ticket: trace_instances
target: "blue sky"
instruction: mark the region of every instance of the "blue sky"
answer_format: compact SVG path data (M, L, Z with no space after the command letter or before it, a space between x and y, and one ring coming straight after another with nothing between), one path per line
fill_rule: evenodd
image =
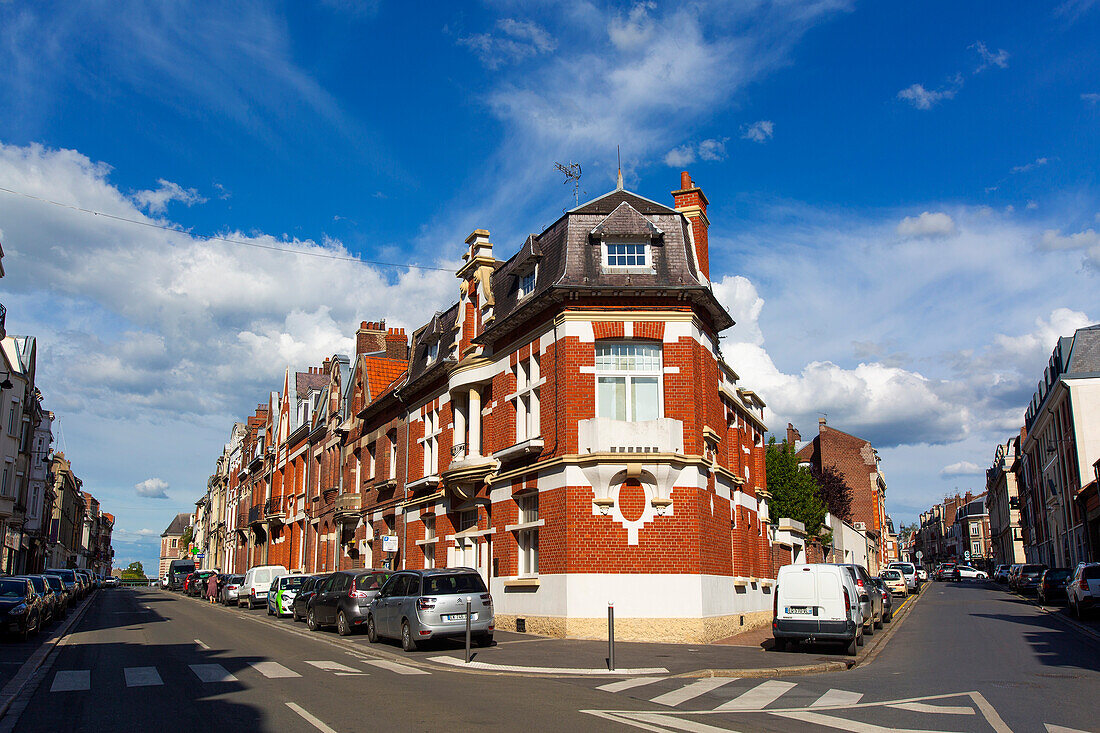
M686 167L711 199L711 260L716 289L739 323L723 339L724 354L770 405L769 421L778 433L790 419L810 435L819 415L880 445L894 518L907 521L950 489L982 486L997 441L1010 437L1057 337L1098 319L1100 108L1100 5L1092 0L1052 3L684 2L672 4L513 3L403 5L388 3L241 3L228 8L110 3L25 3L0 3L0 187L177 229L171 233L86 215L0 192L0 233L8 276L0 283L11 331L39 336L42 386L49 406L62 417L66 448L87 487L119 518L118 559L154 560L158 532L198 497L231 424L277 388L285 365L302 368L348 346L355 323L380 317L411 328L456 297L453 275L261 251L193 237L208 232L310 252L451 268L470 229L485 227L503 256L555 219L573 200L553 162L580 161L583 192L592 197L613 186L618 144L628 188L664 201Z

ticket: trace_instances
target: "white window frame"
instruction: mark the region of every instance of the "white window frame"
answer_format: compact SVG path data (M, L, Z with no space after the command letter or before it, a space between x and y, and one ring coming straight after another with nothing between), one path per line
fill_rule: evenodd
M368 468L367 475L368 479L373 480L376 476L377 463L376 458L376 442L372 442L367 445L368 459Z
M516 379L516 393L510 397L515 409L516 419L515 427L516 443L521 443L541 436L541 420L540 389L545 381L541 373L541 356L533 352L530 357L518 360L512 371Z
M538 559L539 551L539 532L538 528L539 514L539 499L537 491L514 498L518 511L518 524L526 528L515 530L518 550L517 557L518 564L517 569L520 577L536 577L539 573Z
M436 539L436 517L433 515L426 515L421 518L424 528L424 540L432 540ZM431 569L435 567L435 543L427 542L421 546L424 556L424 569Z
M625 378L625 421L630 422L637 421L631 416L635 413L631 385L635 378L656 379L657 387L657 402L656 419L664 418L663 355L663 344L657 342L637 340L607 341L596 341L595 389L596 405L596 416L618 419L615 415L602 415L600 408L600 378ZM601 348L632 347L641 347L643 346L656 347L658 359L656 368L617 368L600 365L600 353Z
M537 279L537 263L531 270L518 275L517 299L522 299L532 294L534 291Z
M601 263L604 270L610 271L637 272L652 272L654 268L651 243L647 241L631 240L601 240ZM625 258L642 256L642 262L633 264L613 263L613 258ZM640 252L612 252L612 247L617 249L621 247L641 247Z
M397 476L397 434L395 430L391 439L390 434L387 434L387 439L389 443L389 456L388 479L394 480Z
M439 340L434 340L428 344L427 351L427 359L429 363L434 361L438 358L439 350Z
M439 410L435 409L431 410L425 409L424 418L424 436L420 441L423 447L424 455L424 476L433 476L438 474L439 468L439 436L442 432Z

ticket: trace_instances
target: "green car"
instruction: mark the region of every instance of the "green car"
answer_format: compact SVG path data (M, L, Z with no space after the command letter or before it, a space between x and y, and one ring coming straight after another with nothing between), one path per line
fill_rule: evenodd
M268 615L282 616L291 615L294 599L306 576L299 574L278 576L273 580L267 595L267 609Z

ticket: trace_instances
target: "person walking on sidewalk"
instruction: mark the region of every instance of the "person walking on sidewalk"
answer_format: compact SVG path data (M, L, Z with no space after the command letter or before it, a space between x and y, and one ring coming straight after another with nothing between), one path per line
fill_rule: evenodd
M218 576L216 572L209 577L207 584L207 596L211 604L215 603L218 589Z

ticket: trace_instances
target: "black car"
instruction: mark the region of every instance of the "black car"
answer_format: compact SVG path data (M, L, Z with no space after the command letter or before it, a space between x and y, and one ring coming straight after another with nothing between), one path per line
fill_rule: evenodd
M1047 570L1047 566L1042 564L1027 564L1022 567L1018 575L1015 585L1016 591L1022 595L1028 595L1036 593L1042 573Z
M299 588L292 604L292 616L294 621L302 621L306 619L308 611L308 605L319 586L329 575L318 575L305 577L300 588Z
M72 594L66 588L62 579L58 576L53 574L48 573L43 576L52 590L60 596L61 600L61 615L64 615L73 602Z
M28 578L0 578L0 627L22 640L26 640L30 634L39 632L42 624L45 602L37 593Z
M366 623L370 604L391 573L384 569L368 569L364 570L339 571L327 576L317 588L307 607L307 624L310 630L316 630L324 626L335 625L339 634L343 636L349 635L358 627Z
M873 585L883 595L883 611L882 622L887 623L892 621L893 608L892 607L892 594L886 586L884 581L880 578L872 575L871 580Z
M1040 577L1036 590L1039 602L1045 606L1053 602L1064 602L1068 599L1066 585L1072 575L1072 570L1067 568L1051 568L1044 571Z
M51 575L55 575L61 579L70 597L70 604L73 604L81 598L81 588L75 573L73 569L46 569L44 574Z
M64 605L63 597L55 593L42 575L26 575L24 576L14 576L17 578L30 580L35 591L39 595L43 602L42 626L47 626L60 619L63 611Z

